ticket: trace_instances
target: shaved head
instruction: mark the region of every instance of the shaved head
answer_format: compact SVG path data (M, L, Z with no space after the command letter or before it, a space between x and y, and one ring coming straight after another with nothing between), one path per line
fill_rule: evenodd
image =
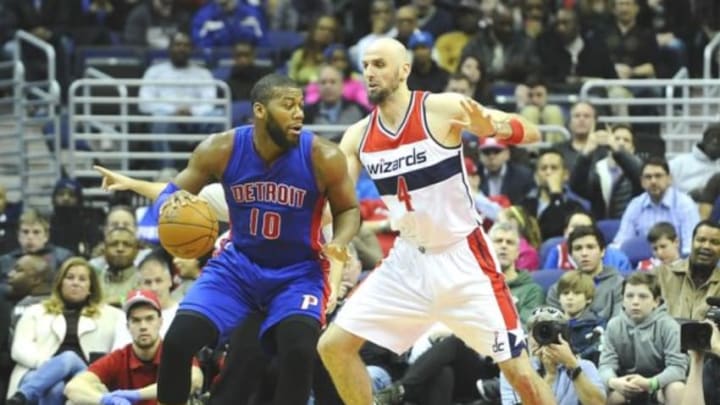
M398 68L400 66L404 63L410 64L410 54L401 42L393 38L383 37L372 42L365 51L365 60L370 54L374 57L381 57Z
M399 89L402 85L407 88L407 79L410 73L410 60L409 53L402 43L393 38L381 38L369 45L363 56L362 64L363 66L363 75L368 87L368 97L371 102L376 105L380 105Z

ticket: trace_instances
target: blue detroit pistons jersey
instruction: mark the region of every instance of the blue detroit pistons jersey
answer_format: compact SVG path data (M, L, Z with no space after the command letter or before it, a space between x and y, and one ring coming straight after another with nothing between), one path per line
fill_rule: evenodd
M306 130L301 131L297 147L292 148L269 165L257 154L253 141L253 126L236 127L232 154L224 173L222 182L229 209L232 241L237 249L258 265L267 268L281 268L305 261L318 259L321 246L321 218L325 200L318 189L312 162L312 144L314 135Z

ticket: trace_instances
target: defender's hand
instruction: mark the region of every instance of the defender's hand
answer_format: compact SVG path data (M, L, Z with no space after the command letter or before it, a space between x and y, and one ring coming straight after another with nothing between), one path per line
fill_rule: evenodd
M478 136L483 137L493 136L496 132L496 128L488 112L483 109L478 103L466 100L462 100L460 103L463 110L465 111L466 115L463 119L454 119L450 121L452 127L459 127L464 128Z
M109 191L120 191L127 190L131 189L133 179L127 176L118 173L98 165L94 165L93 168L100 173L103 177L101 186L104 190Z

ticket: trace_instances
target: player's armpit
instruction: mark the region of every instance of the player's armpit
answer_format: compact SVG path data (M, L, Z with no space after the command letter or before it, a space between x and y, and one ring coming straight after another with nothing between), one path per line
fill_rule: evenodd
M193 152L186 167L175 177L174 182L181 188L196 195L206 184L217 181L221 178L232 152L235 133L233 129L222 133L211 135L200 143Z

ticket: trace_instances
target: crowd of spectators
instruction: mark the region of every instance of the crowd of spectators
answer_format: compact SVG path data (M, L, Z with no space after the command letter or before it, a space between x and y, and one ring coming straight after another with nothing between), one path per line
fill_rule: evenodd
M697 373L697 362L720 363L714 355L681 354L679 321L705 319L707 298L720 295L720 122L708 125L694 148L669 160L642 152L636 127L624 124L600 126L596 107L586 102L558 105L549 101L549 95L574 94L590 78L670 77L684 65L693 77L701 76L702 49L720 29L720 5L711 0L460 0L456 1L212 0L0 0L0 40L5 58L13 51L12 31L22 28L47 41L58 50L58 72L65 85L76 75L74 58L81 47L127 45L167 51L167 60L146 66L138 110L152 116L212 116L212 104L161 103L161 99L214 99L211 89L182 86L183 81L216 77L227 81L234 101L246 101L254 81L270 71L282 71L306 88L305 124L348 125L363 117L371 108L360 72L363 50L378 37L395 37L406 45L413 61L408 83L413 90L459 92L484 104L517 111L533 123L566 126L571 138L548 132L548 145L532 155L496 140L464 137L465 167L469 188L527 332L544 319L567 325L558 342L548 345L529 338L533 362L553 388L559 403L679 403L696 380L685 381L688 370ZM115 199L103 209L87 203L80 182L62 177L53 190L51 213L7 201L5 189L0 185L0 388L14 405L62 397L104 404L112 399L152 403L158 346L185 292L201 272L206 257L194 260L175 259L158 247L156 224L145 222L142 208ZM515 396L494 364L438 325L401 357L369 344L363 351L379 404L515 403ZM366 175L357 185L364 225L353 243L353 260L343 281L345 297L386 253L396 235L390 228L387 211ZM216 352L203 360L193 382L198 394L215 388L219 398L233 389L215 378L222 364ZM201 133L217 130L210 125L157 123L149 130L159 135L152 148L159 152L172 150L160 134ZM271 39L278 32L291 32L301 39L297 48L276 52ZM112 373L117 364L144 375L144 384L133 385ZM194 57L227 48L230 68ZM232 344L227 358L249 363L254 357L236 351L262 348ZM333 389L314 388L316 404L333 404ZM646 97L618 86L599 96ZM633 115L632 106L616 105L604 114ZM153 87L152 79L175 79L178 87ZM38 78L47 67L30 62L28 75ZM498 94L513 94L513 103L495 103ZM319 134L337 141L342 132L328 131ZM160 161L158 169L174 166L173 160ZM155 335L152 344L140 342Z

